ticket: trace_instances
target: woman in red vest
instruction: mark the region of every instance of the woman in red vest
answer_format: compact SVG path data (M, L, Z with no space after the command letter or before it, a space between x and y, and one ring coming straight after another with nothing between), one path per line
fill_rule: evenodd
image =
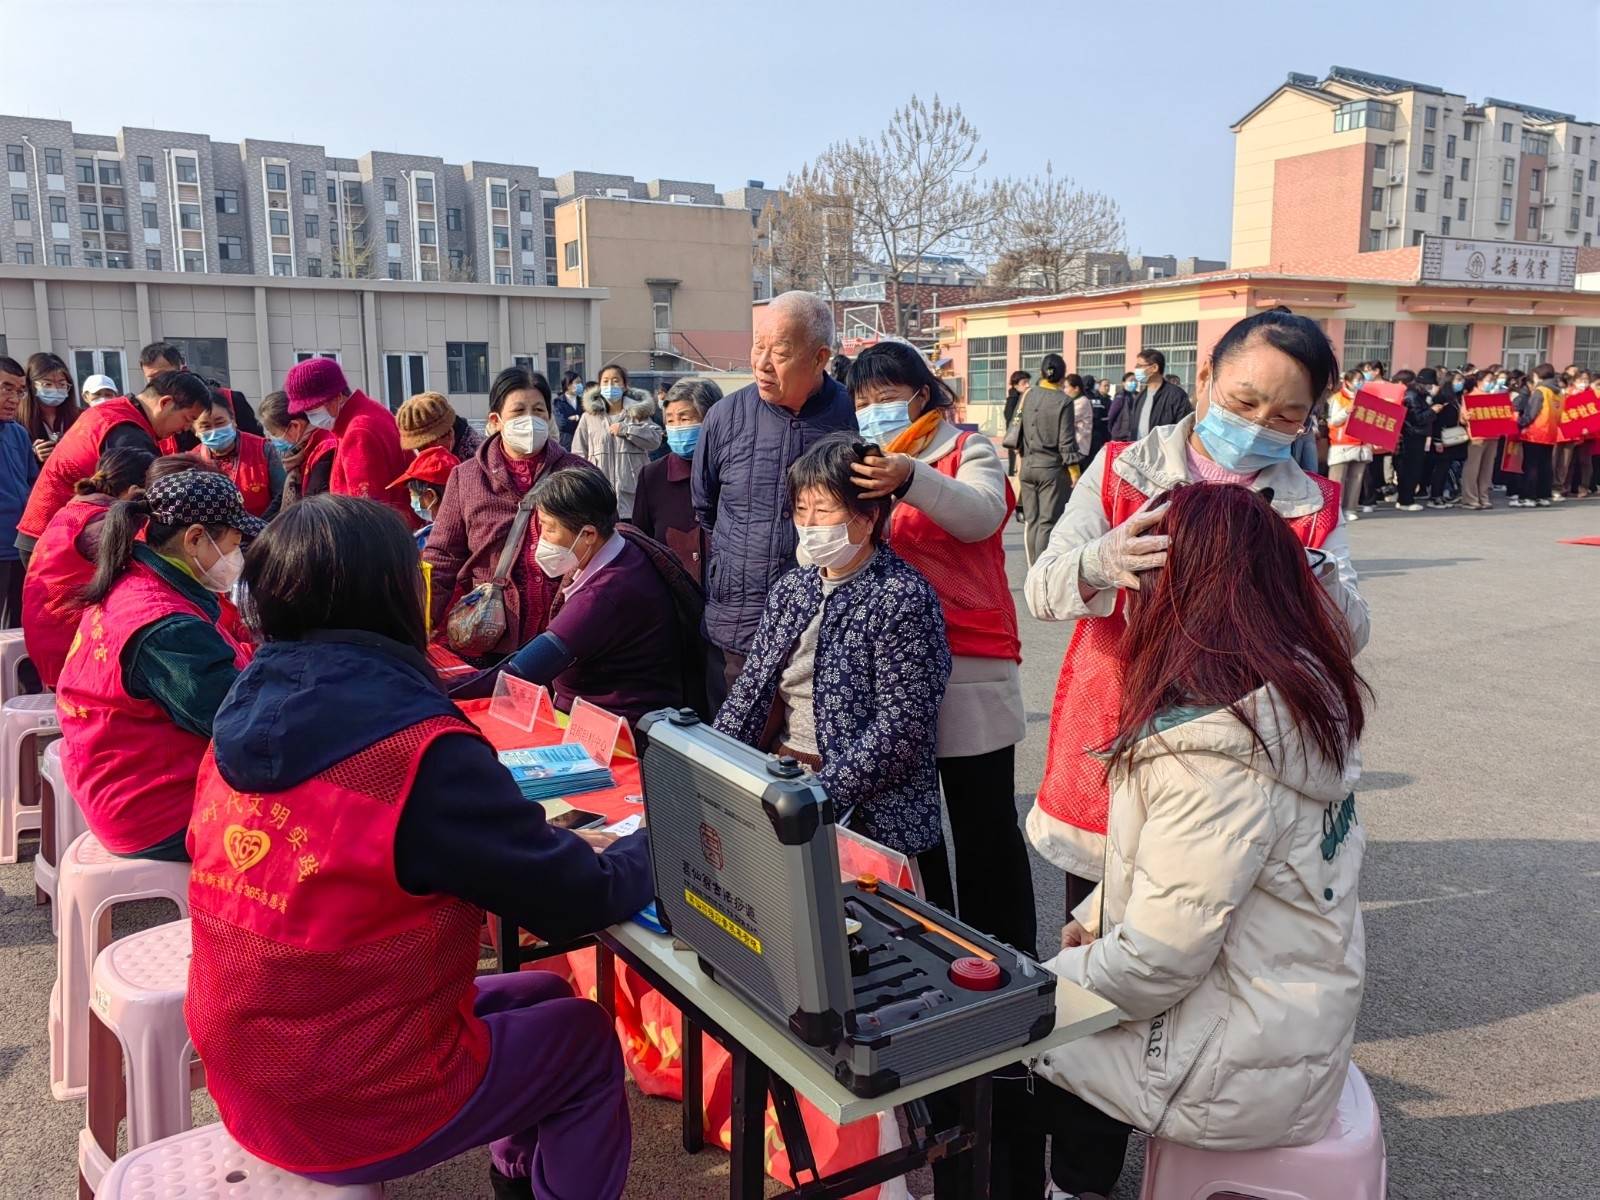
M609 1017L552 973L530 971L475 978L484 910L506 913L550 940L566 940L624 919L649 901L653 891L646 835L577 834L546 824L543 807L525 801L495 752L445 695L426 657L421 574L414 544L399 519L370 501L329 494L285 509L251 551L244 579L255 620L267 640L216 716L213 746L200 765L190 833L193 952L185 1015L222 1122L249 1152L290 1171L341 1185L407 1176L488 1142L496 1196L615 1198L627 1179L630 1135L620 1048Z
M1027 732L1019 669L1021 659L1017 617L1006 574L1003 529L1015 505L998 452L985 436L960 430L952 421L953 392L933 374L922 354L906 343L884 342L867 349L851 365L848 382L862 436L887 452L853 468L864 498L898 497L889 525L889 542L897 553L930 580L941 602L953 666L939 713L937 762L953 836L961 918L1031 954L1036 942L1036 917L1030 866L1014 803L1015 747ZM941 880L923 864L928 899L955 912L948 874Z
M84 606L82 593L92 580L103 521L113 502L129 499L143 484L154 456L143 450L119 449L102 456L92 475L78 482L74 498L53 517L35 547L22 589L22 624L27 651L45 687L54 690Z
M17 546L25 563L52 516L72 498L76 482L92 474L101 455L113 449L128 448L157 454L157 442L188 426L209 401L208 386L197 376L186 371L169 371L152 377L138 396L113 398L82 412L47 457L18 524Z
M194 469L153 480L143 495L114 505L104 520L94 578L85 594L87 604L57 683L57 702L64 742L62 762L66 782L96 837L115 855L185 861L185 840L194 797L194 781L219 705L250 656L250 649L221 627L219 595L231 591L242 569L241 541L259 534L265 523L245 512L236 487L212 469ZM134 540L141 517L145 518L143 542Z
M266 518L276 511L284 484L285 472L275 450L263 437L243 432L237 426L232 408L218 389L211 389L208 405L194 421L194 431L200 444L194 453L204 461L217 467L232 480L242 496L246 510L252 515Z
M285 508L309 496L324 494L330 490L334 456L338 443L333 434L311 424L304 414L291 416L288 411L288 398L284 391L276 391L265 395L257 409L269 443L284 469L285 477L278 508Z

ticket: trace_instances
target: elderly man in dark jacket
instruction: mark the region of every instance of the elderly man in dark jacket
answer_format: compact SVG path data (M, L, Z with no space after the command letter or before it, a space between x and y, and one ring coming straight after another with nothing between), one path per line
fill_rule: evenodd
M1134 374L1141 390L1129 396L1114 417L1109 435L1113 441L1136 441L1156 427L1175 424L1193 412L1193 407L1184 388L1165 380L1166 361L1162 351L1147 347L1141 350L1135 360Z
M811 445L830 431L856 429L854 405L846 389L827 374L834 328L832 306L814 294L790 291L775 298L757 316L751 358L755 382L718 402L706 416L694 456L691 486L695 515L708 536L704 635L708 644L707 691L713 712L720 706L743 664L774 582L795 563L796 533L786 485L787 468Z

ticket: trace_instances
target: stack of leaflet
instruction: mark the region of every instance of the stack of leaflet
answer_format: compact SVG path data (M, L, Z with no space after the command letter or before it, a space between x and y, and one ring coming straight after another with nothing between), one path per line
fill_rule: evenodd
M540 801L614 787L614 779L609 769L598 764L582 745L574 742L533 748L500 751L498 757L511 773L525 799Z

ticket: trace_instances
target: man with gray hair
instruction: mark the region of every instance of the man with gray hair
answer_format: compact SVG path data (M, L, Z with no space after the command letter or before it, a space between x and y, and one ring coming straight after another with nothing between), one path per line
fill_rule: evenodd
M786 482L788 467L827 432L857 429L853 403L846 389L827 373L835 333L832 305L814 294L791 290L766 304L756 317L751 359L755 382L729 395L707 412L692 464L691 488L695 514L708 539L704 636L708 645L707 692L714 715L741 670L773 583L795 564L797 537Z

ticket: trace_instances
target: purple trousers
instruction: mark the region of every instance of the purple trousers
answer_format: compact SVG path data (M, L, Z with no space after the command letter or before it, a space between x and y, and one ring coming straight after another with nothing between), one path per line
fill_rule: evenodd
M528 1178L538 1200L614 1200L623 1193L631 1152L631 1130L620 1049L612 1021L596 1003L574 997L567 982L549 972L526 971L480 979L474 1008L490 1031L490 1061L480 1086L451 1120L413 1150L381 1162L341 1172L308 1176L320 1182L337 1185L380 1182L411 1175L488 1142L494 1166L506 1176Z

